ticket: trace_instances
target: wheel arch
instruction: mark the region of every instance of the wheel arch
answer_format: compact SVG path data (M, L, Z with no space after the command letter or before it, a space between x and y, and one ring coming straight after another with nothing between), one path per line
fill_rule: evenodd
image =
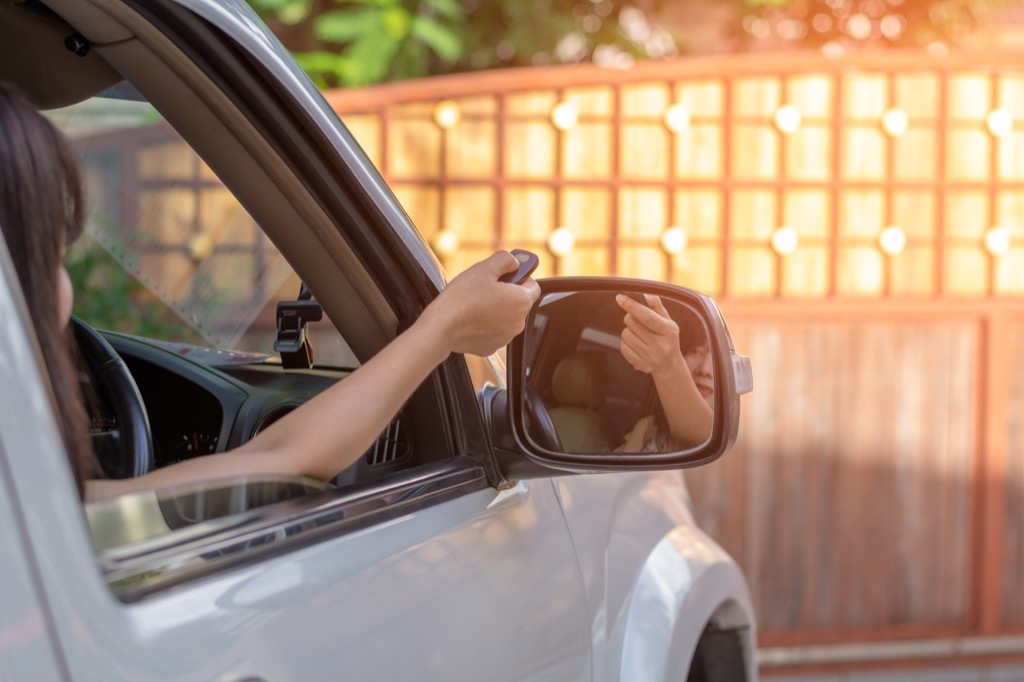
M742 668L747 682L756 680L755 650L756 625L746 580L734 560L701 531L692 527L678 526L660 540L647 557L632 586L614 651L619 651L618 660L609 669L618 671L618 680L684 680L698 652L703 656L711 655L732 643L742 654ZM723 678L701 677L713 682Z

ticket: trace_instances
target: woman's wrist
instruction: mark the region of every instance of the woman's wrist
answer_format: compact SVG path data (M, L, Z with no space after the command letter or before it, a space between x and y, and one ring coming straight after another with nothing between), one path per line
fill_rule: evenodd
M434 360L434 365L442 362L453 352L454 344L454 335L452 331L454 327L435 300L423 312L413 324L407 332L417 337L417 346L426 354Z
M677 351L668 355L659 365L652 370L651 375L654 379L676 377L681 368L685 370L685 361L681 353Z

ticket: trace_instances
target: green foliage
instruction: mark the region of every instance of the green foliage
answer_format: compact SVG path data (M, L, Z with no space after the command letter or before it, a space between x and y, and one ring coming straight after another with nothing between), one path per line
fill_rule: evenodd
M427 47L445 61L454 62L460 57L463 48L461 38L451 30L436 22L427 20L422 17L414 17L408 33L419 42Z
M481 69L549 63L588 61L598 48L612 46L622 53L643 58L646 50L622 31L618 19L624 10L647 15L665 0L633 0L638 4L596 0L505 0L499 3L480 0L249 0L320 87L367 85L378 82ZM563 41L573 37L574 49L566 56Z
M313 0L250 0L250 4L258 11L266 15L271 15L283 23L289 25L297 24L308 17L313 5Z
M619 67L633 60L670 57L685 51L743 51L816 48L832 43L856 47L923 46L936 41L955 41L955 36L1017 0L705 0L504 0L495 3L483 0L250 0L320 87L362 85L391 80L506 67L594 61ZM706 36L719 37L712 44Z
M75 294L73 313L94 327L162 339L202 344L201 338L184 323L102 248L86 239L81 239L69 252L66 264Z
M267 19L294 53L298 62L320 87L364 85L399 78L422 76L455 64L463 54L465 44L457 28L466 16L458 0L250 0L251 4Z

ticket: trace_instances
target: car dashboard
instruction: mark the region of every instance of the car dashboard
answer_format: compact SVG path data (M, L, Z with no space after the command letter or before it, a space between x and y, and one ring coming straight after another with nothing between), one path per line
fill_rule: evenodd
M350 374L352 369L285 370L273 356L229 352L181 344L173 344L119 333L103 332L104 337L124 360L145 402L154 446L154 465L157 469L199 456L230 450L244 444L279 419ZM415 448L413 438L414 422L423 424L427 433L438 427L436 403L422 387L366 453L331 481L337 485L361 482L441 456L434 439L434 447ZM104 410L103 421L110 422L109 410Z

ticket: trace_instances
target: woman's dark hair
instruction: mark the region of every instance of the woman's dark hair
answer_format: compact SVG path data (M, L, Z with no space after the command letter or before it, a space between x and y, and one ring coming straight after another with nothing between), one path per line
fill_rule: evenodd
M76 375L75 354L71 331L59 310L58 274L65 249L81 234L84 223L84 191L76 154L67 139L17 91L9 86L0 83L0 226L12 258L32 318L59 416L61 434L68 453L80 495L84 495L84 482L98 472L90 444L88 419Z
M669 313L676 322L679 328L679 341L680 349L684 354L696 347L708 344L708 334L700 317L688 306L670 301L666 306Z

